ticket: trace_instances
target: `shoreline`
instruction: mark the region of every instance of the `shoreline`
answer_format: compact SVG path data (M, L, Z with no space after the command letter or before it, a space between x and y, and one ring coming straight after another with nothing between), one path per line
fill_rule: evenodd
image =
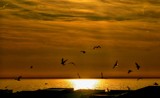
M135 98L139 97L144 98L152 97L156 98L160 98L160 92L159 94L160 88L160 86L148 86L135 90L107 90L109 91L102 90L86 89L82 89L74 91L74 89L72 88L54 88L40 89L33 91L20 91L13 93L12 90L7 89L5 90L0 89L0 96L1 98L10 97L22 98L23 97L35 97L33 98L42 97L49 98L53 97L62 98L105 98Z
M84 78L80 78L70 77L21 77L24 79L135 79L139 78L144 79L160 79L160 77L105 77L101 78L99 77L95 77L87 78L89 77ZM0 79L14 79L18 77L16 77L0 77Z

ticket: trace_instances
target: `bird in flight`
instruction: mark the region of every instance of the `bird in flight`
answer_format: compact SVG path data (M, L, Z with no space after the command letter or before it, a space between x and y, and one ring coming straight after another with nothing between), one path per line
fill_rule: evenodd
M100 48L102 47L99 45L98 46L94 46L93 49Z
M137 70L141 69L140 68L140 65L136 62L135 63Z
M101 71L101 77L103 80L103 73Z
M17 81L21 81L19 80L23 77L21 76L20 76L16 78Z
M77 74L78 78L81 78L78 72Z
M143 79L141 78L143 77L139 77L139 78L136 79L138 80Z
M118 66L118 60L117 60L113 67L113 69Z
M128 74L132 72L132 70L128 70Z
M63 67L68 59L64 60L64 58L61 59L61 65L62 63Z
M34 68L32 67L34 66L30 66L30 69Z
M5 86L5 89L9 88L7 87L9 86Z
M82 52L84 54L87 52L83 50L84 51L79 51Z

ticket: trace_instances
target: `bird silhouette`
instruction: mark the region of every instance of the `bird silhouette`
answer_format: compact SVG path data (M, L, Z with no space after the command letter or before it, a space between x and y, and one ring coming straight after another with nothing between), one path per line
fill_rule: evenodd
M78 78L81 78L78 72L77 74Z
M143 79L141 78L143 77L139 77L139 78L136 79L138 80Z
M117 60L114 65L113 68L113 69L118 66L118 60Z
M63 67L68 59L64 60L62 57L61 61L61 65L62 63Z
M103 80L104 76L103 78L103 73L101 71L101 77Z
M84 51L79 51L82 52L84 54L87 52L83 50Z
M30 69L34 68L32 67L34 66L30 66Z
M128 70L128 74L134 71L132 71L132 70Z
M9 86L5 86L5 89L9 88L7 87Z
M135 63L137 70L141 69L140 68L140 65L136 62Z
M20 76L15 79L18 81L20 81L22 77L23 76Z
M102 47L99 45L98 46L94 46L93 49L100 48Z

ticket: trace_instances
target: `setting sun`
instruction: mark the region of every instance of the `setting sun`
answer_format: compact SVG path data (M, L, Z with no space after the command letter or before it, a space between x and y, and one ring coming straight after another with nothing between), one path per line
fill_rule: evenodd
M74 90L83 89L93 89L97 88L95 87L98 82L98 80L90 79L73 79L75 80L71 80L72 85L73 83Z

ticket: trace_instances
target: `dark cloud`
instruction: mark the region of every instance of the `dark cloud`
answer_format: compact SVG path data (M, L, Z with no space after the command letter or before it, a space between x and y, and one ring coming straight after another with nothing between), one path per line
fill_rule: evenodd
M38 5L38 3L33 1L25 0L21 1L23 0L14 0L14 2L16 2L20 4L29 5L30 6L34 6Z
M98 5L98 1L97 0L97 4L93 2L92 4L83 3L79 2L59 1L47 1L43 2L39 1L39 2L28 1L24 1L14 0L14 2L6 2L6 1L1 4L1 6L6 3L8 4L6 7L6 9L13 9L13 11L9 12L4 12L9 14L4 15L1 15L1 18L5 18L5 16L7 17L8 15L13 16L11 15L16 16L20 18L34 20L45 20L49 21L64 20L69 21L67 20L73 21L83 19L95 21L112 21L110 20L119 21L137 20L148 21L158 21L156 20L160 18L159 12L160 14L160 11L156 8L158 10L155 10L156 5L153 5L159 3L159 1L156 1L156 2L152 0L145 1L141 4L142 1L124 1L119 0L113 1L108 1L109 3ZM149 2L151 4L146 6L148 7L143 9L143 5L141 5L145 2ZM45 8L36 8L39 6L43 6ZM103 2L105 1L100 1ZM15 8L15 12L14 10Z

